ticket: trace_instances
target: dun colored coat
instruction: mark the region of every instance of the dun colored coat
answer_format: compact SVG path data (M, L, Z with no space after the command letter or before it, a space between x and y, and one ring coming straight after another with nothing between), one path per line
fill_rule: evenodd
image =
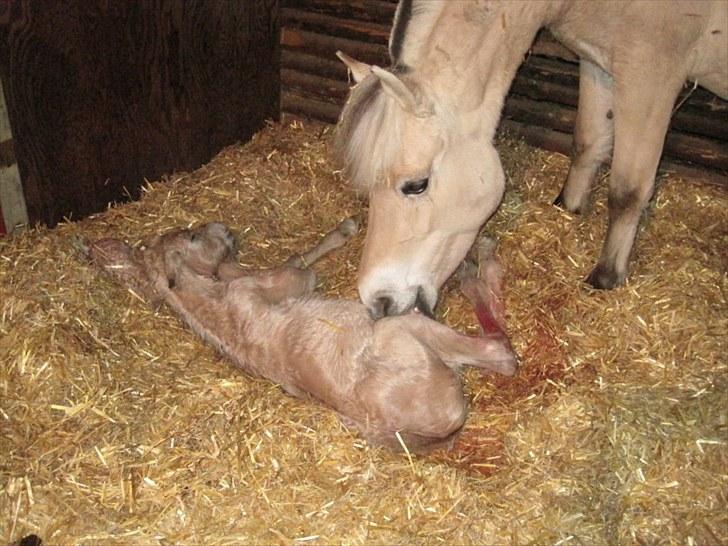
M609 184L609 225L600 258L586 280L596 288L611 288L624 282L640 216L652 194L655 175L676 97L687 78L728 100L728 3L724 0L471 0L400 0L390 40L391 67L384 69L358 62L340 53L358 83L352 90L337 127L336 152L349 180L370 195L368 230L359 273L359 296L375 316L405 313L415 306L425 310L434 307L441 286L463 259L481 227L497 208L504 190L504 175L493 141L507 91L538 30L545 27L581 58L579 100L571 170L556 203L575 213L585 210L597 168L612 154Z

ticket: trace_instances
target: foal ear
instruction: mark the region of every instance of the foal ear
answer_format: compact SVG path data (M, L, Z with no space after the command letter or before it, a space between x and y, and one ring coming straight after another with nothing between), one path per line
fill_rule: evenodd
M384 90L390 97L394 98L405 111L419 117L428 117L432 112L418 101L411 89L398 77L394 74L377 66L372 66L371 71L380 81Z
M347 55L341 51L337 51L336 54L339 59L345 64L350 71L354 79L355 83L359 83L367 77L372 71L371 65L358 61Z

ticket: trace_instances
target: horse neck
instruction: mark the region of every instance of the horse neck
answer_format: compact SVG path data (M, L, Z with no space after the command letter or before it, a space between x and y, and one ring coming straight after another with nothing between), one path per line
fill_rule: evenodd
M533 2L503 2L485 11L485 6L478 3L447 2L442 10L440 20L449 22L434 26L429 38L430 47L423 55L418 71L423 81L430 81L434 92L454 112L466 113L466 119L479 119L479 129L485 137L492 138L498 124L505 97L518 69L540 28L547 24L561 6L561 0L539 1ZM460 35L461 40L452 40L454 34Z

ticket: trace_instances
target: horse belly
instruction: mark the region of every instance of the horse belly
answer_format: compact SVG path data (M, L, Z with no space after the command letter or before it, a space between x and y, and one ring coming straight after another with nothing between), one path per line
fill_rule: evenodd
M721 2L712 3L712 10L704 31L695 48L696 62L690 73L689 78L724 99L728 101L728 2Z
M666 11L662 2L633 2L594 1L575 4L549 27L556 38L580 57L592 62L617 79L632 78L640 75L646 59L651 61L653 70L671 69L681 71L686 79L695 79L700 84L723 97L726 87L728 24L728 1L705 2L677 1Z

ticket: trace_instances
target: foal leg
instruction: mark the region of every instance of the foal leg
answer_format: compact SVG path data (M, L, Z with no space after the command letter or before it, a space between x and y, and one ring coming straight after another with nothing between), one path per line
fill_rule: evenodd
M395 339L402 338L402 332L407 332L432 351L449 367L454 368L464 365L475 367L509 376L516 373L518 365L518 359L503 331L486 333L481 336L466 336L423 315L412 313L407 315L386 317L375 322L374 335L381 340L389 336Z
M253 279L262 296L271 304L290 299L303 297L313 292L316 284L316 278L315 273L307 267L325 255L343 246L358 230L358 223L355 217L350 217L343 221L333 230L328 233L312 248L302 254L293 255L280 267L268 270L247 271L236 264L227 261L217 274L226 280L242 277Z
M662 70L650 69L653 59L647 58L642 62L629 64L634 70L627 70L617 78L614 101L615 130L614 149L608 194L609 222L605 242L597 265L585 281L596 288L609 289L623 283L627 275L629 258L642 212L652 195L654 188L654 180L674 102L684 79L678 67L666 67Z
M505 334L505 310L502 291L503 279L503 273L502 268L494 252L496 244L494 240L484 236L477 244L477 264L465 259L459 270L458 275L461 290L474 307L475 312L484 334L490 334L499 332Z
M328 233L312 248L303 254L291 256L283 265L285 267L293 267L301 269L306 268L325 255L341 247L358 231L359 227L357 218L352 216L343 221L333 230Z
M587 207L590 190L598 169L607 158L612 149L614 128L612 106L613 83L611 76L589 61L581 60L580 65L578 110L574 132L574 141L571 164L566 181L554 204L572 212L581 213Z

